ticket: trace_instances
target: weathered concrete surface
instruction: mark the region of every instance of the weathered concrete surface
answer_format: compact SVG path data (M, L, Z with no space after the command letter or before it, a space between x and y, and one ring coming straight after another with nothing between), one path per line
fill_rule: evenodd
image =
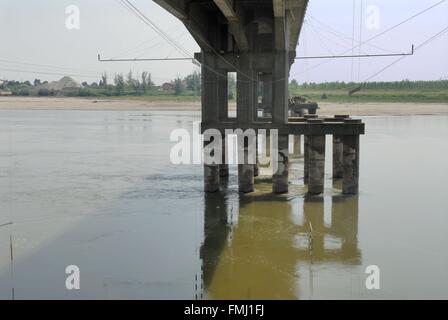
M288 145L289 139L288 135L282 135L278 137L278 152L277 167L277 171L274 173L272 182L273 184L273 192L278 194L283 193L287 193L289 188L288 187L289 162L288 156L289 154Z
M207 160L204 166L204 188L206 192L215 192L219 191L220 179L220 165L216 163L208 163ZM211 152L208 147L213 141L204 140L204 159L210 158Z
M309 165L308 167L309 161L309 136L306 136L305 134L304 139L304 184L308 184L309 178Z
M343 194L357 194L359 191L359 142L360 140L359 135L353 135L349 136L344 136L343 165L344 169L343 182Z
M309 161L308 166L309 170L308 187L308 193L313 194L319 194L324 192L325 168L325 136L323 135L321 136L310 136L309 141Z
M293 155L298 156L300 156L302 154L301 145L301 135L294 135L293 151Z
M243 157L241 160L239 157L238 172L238 189L240 193L248 193L254 191L254 163L250 162L249 147L249 139L244 139L244 143L238 146L238 153L242 153Z
M254 165L252 164L239 164L238 167L238 188L240 193L246 193L253 192L254 190Z
M219 175L219 165L204 165L204 187L206 192L215 192L219 191L219 186L220 182Z
M229 167L227 159L227 147L228 147L227 143L227 139L225 135L223 135L222 155L222 162L219 166L219 173L220 177L228 177L229 175Z
M335 135L333 137L333 178L338 179L344 178L343 177L344 172L343 163L343 136Z

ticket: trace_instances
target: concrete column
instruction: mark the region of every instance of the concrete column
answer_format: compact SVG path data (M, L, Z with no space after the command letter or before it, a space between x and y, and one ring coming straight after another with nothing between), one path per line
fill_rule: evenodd
M216 68L216 56L212 54L208 53L202 52L202 59L203 59L201 72L202 80L202 122L210 124L219 123L219 97L218 86L219 78L217 72L213 72Z
M343 139L343 165L344 169L343 180L343 194L357 194L359 190L359 149L360 145L359 141L359 135L346 135ZM351 119L349 120L345 120L345 123L360 123L362 120L355 120Z
M228 74L226 70L222 70L220 69L218 70L217 71L217 83L218 91L217 95L218 103L219 117L219 121L224 121L228 120Z
M229 175L229 166L227 160L227 149L228 145L226 136L224 133L222 137L223 138L222 143L223 141L222 148L222 164L219 165L219 173L220 177L228 177Z
M249 53L245 53L240 55L238 60L237 81L237 114L238 122L245 124L249 124L253 123L256 118L256 111L258 107L256 99L256 91L254 90L256 86L255 75L255 71L253 67L253 56Z
M309 136L304 135L304 183L305 185L308 184L309 178L309 165L308 167L309 161Z
M335 135L333 137L333 178L335 179L339 179L343 177L343 171L344 173L343 166L343 136Z
M256 164L254 166L254 177L258 177L259 175L259 167L258 165L259 161L259 157L258 146L259 148L258 141L258 135L257 133L256 140L256 151L255 149L256 155Z
M276 52L275 57L273 83L273 106L272 117L273 123L286 124L288 121L288 113L289 109L288 100L288 92L289 78L288 80L290 66L289 63L289 56L288 52L284 51L283 52L279 51L280 52Z
M309 136L304 135L304 183L305 185L308 184L309 178L309 165L308 167L309 161ZM308 120L317 119L317 115L304 115L305 119L308 123Z
M339 179L343 178L343 171L344 173L343 166L343 136L338 135L334 135L333 138L333 178L335 179ZM343 122L345 119L349 118L349 115L335 115L335 119L339 119Z
M219 164L204 164L204 186L205 192L209 192L211 193L219 191L220 177L219 179L220 173ZM209 153L206 150L207 145L211 143L212 142L204 141L204 153L207 154Z
M298 156L300 156L302 152L301 151L301 135L294 135L293 155Z
M309 161L308 166L309 170L308 193L313 194L319 194L324 192L325 170L325 135L314 135L309 137ZM310 123L314 123L316 124L323 123L323 120L309 120Z
M273 176L273 193L288 193L288 183L289 163L288 159L289 151L288 145L289 139L288 135L279 135L278 138L278 150L277 169Z
M244 139L244 146L238 146L240 152L242 152L244 156L243 163L238 164L238 188L240 193L249 193L254 191L254 164L249 164L249 152L248 148L249 148L247 139Z

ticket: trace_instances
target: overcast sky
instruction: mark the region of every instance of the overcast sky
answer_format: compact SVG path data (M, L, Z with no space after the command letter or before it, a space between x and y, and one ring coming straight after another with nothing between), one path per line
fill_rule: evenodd
M98 81L101 72L106 72L111 76L118 72L127 73L130 69L134 72L150 71L156 84L168 81L177 76L184 76L198 68L190 62L101 63L96 60L98 52L105 58L144 58L177 57L181 56L177 51L147 26L130 13L115 0L0 0L0 79L31 80L38 78L45 80L57 80L64 74L71 75L78 81ZM380 33L440 0L356 0L355 17L355 32L353 32L353 0L311 0L298 47L298 56L341 54L352 54L352 34L356 45L360 38L364 41ZM353 51L374 54L389 52L409 52L412 44L418 45L448 26L448 0L439 6ZM331 60L298 60L291 71L291 78L309 82L365 80L398 58L385 58L353 59ZM436 80L448 77L448 33L441 37L371 80ZM192 54L200 49L180 22L150 0L132 0L156 25L166 32ZM80 29L69 30L66 26L66 7L74 4L80 9ZM361 2L363 15L361 20Z

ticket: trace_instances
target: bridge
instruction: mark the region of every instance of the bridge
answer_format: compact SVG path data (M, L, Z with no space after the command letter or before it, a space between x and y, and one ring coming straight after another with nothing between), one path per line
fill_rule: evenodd
M279 131L277 166L272 178L273 193L288 193L289 135L305 136L305 178L309 193L318 194L324 192L325 135L333 135L333 156L334 178L343 178L343 193L355 195L358 191L359 169L359 135L364 133L364 125L361 121L351 119L347 116L341 116L330 119L313 117L289 118L288 94L289 76L291 67L295 60L299 37L308 5L309 0L153 0L181 21L201 48L201 52L195 54L195 59L201 63L202 83L202 132L211 128L220 130L225 139L225 129L275 129ZM219 190L220 178L228 175L228 167L225 162L205 165L205 192L215 192ZM254 188L254 178L258 170L257 165L241 163L238 170L240 192L252 192ZM233 118L229 116L228 91L228 73L237 73L237 116ZM258 110L260 104L265 111L261 116ZM243 147L246 155L248 147L246 143ZM227 152L223 147L223 160Z

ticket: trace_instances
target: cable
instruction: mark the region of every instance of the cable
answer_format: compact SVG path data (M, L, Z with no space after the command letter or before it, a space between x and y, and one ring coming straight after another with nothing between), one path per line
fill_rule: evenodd
M124 5L137 17L153 30L160 34L160 35L174 47L183 55L190 58L194 61L196 60L191 54L179 45L154 23L150 19L128 0L115 0L120 2ZM255 81L254 79L239 69L234 65L217 52L212 46L208 46L211 51L219 58L242 75L250 80L245 81ZM224 75L209 67L205 64L201 64L206 68L220 77ZM198 35L194 30L190 30L191 33ZM244 82L245 80L239 80L240 82Z
M416 51L424 47L433 41L434 41L445 34L448 33L448 27L446 27L440 31L423 42L417 46L415 48L415 52ZM367 78L362 82L362 85L364 85L370 80L382 73L394 65L406 58L406 56L403 56L396 60L391 63L375 73ZM354 87L351 87L347 89L350 89Z
M79 72L83 72L92 73L92 75L94 71L90 70L86 70L74 68L58 66L48 65L44 64L40 64L24 62L10 60L0 59L0 63L3 62L11 64L23 65L28 66L32 66L41 67L47 69L62 70L69 70Z
M345 54L353 49L353 50L357 48L361 45L367 44L369 42L385 34L386 33L391 31L404 24L417 17L446 2L446 0L442 0L413 15L404 20L397 24L389 28L384 31L377 34L357 45L351 49L340 53L340 55L344 55ZM329 59L313 66L308 69L298 73L296 73L290 76L296 76L315 69L333 60L330 57Z
M308 15L311 19L315 21L327 30L327 32L342 40L347 42L348 43L352 42L353 44L348 50L351 51L354 46L354 41L355 42L357 42L355 38L347 35L331 27L309 14ZM364 45L389 53L397 53L397 52L385 49L376 45L368 43L364 43Z
M97 79L101 76L90 76L88 75L74 74L58 73L48 72L32 70L25 70L6 68L1 68L0 66L0 70L4 71L15 72L24 73L41 74L50 75L65 76L82 77L89 78L93 78Z

